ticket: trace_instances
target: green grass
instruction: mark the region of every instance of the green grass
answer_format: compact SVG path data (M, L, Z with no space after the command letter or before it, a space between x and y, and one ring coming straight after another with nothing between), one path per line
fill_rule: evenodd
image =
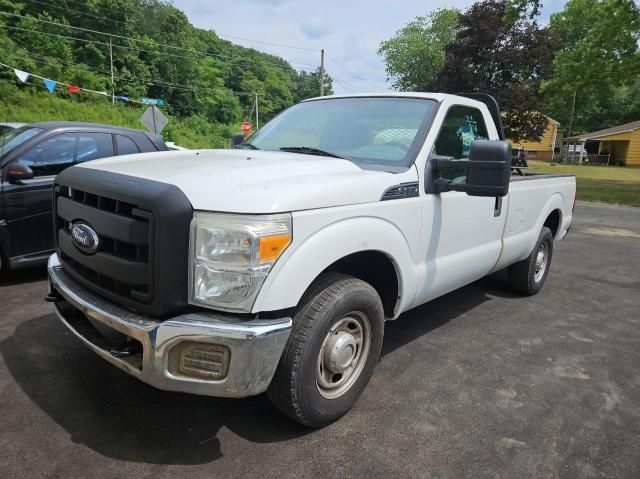
M549 163L537 161L529 161L529 165L537 172L561 174L575 174L577 184L577 199L585 201L594 201L635 206L640 206L640 168L592 166L566 164L559 164L553 165Z
M109 98L66 97L16 88L3 82L0 86L0 122L14 122L29 123L43 121L81 121L108 124L139 129L145 129L138 119L147 107L143 105L118 103L112 104ZM197 115L184 118L172 117L168 115L169 123L162 133L165 141L172 141L181 146L188 148L228 148L230 136L240 128L209 122L205 117Z

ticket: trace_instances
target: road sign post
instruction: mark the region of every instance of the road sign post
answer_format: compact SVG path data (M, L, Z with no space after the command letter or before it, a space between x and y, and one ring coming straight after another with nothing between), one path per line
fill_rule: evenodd
M159 110L155 104L151 104L145 111L140 118L140 122L150 131L154 133L159 134L164 128L167 124L168 120L164 114Z

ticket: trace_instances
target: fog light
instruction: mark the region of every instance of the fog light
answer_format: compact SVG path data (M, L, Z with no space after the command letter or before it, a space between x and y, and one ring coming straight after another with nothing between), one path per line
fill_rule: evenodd
M212 380L220 380L225 378L228 372L230 353L229 349L225 346L205 343L189 342L182 342L173 348L169 354L169 371L173 374Z

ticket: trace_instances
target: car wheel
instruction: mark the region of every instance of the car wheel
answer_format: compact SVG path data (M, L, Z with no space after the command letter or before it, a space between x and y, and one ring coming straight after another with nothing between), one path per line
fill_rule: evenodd
M537 241L530 255L525 259L510 266L508 270L508 275L510 284L513 290L519 293L530 296L536 294L542 289L550 268L553 250L553 236L549 227L543 227L540 233Z
M294 315L291 333L272 382L268 390L269 399L278 409L297 422L310 427L320 427L335 421L349 411L367 385L379 357L384 331L384 318L383 307L379 296L372 286L363 281L346 275L330 273L319 278L304 296Z

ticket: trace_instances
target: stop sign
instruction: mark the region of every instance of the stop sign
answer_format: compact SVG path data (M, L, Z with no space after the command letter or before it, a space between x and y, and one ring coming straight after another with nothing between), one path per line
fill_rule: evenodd
M248 121L243 121L241 125L241 130L246 133L250 131L251 131L251 123Z

